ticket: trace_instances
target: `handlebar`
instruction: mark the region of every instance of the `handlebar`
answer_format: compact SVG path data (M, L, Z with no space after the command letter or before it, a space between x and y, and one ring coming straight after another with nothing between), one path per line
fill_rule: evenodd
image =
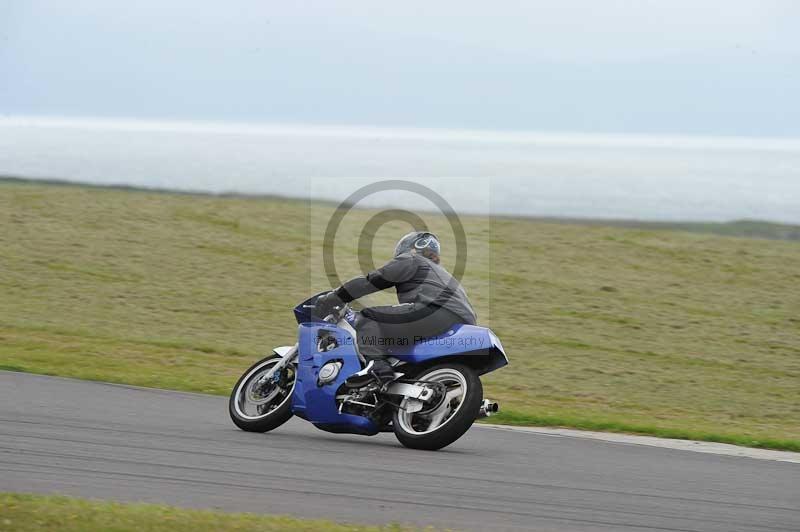
M345 305L333 307L334 312L323 318L324 321L332 323L337 323L346 315L349 308L349 304L343 304Z
M322 318L324 322L325 321L331 323L336 323L345 316L350 307L349 303L341 306L337 306L333 308L334 312ZM317 305L312 305L304 304L301 308L315 310Z

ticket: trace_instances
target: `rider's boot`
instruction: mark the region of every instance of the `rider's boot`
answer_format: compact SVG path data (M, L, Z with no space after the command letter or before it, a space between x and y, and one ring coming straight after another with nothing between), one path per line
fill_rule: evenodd
M390 363L385 358L375 358L370 360L365 368L347 378L345 382L346 386L350 388L360 388L374 382L383 385L394 380L395 373Z

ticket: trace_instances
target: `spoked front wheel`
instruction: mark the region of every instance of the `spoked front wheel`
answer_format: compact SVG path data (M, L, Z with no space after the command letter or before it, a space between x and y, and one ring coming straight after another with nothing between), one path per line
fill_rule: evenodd
M425 370L413 378L421 385L435 386L437 390L434 398L427 403L423 409L417 412L408 412L401 407L395 412L393 423L396 437L406 447L428 450L438 450L452 443L462 436L472 425L478 414L483 396L482 385L479 378L471 368L460 364L443 364ZM400 406L405 407L405 401Z
M277 355L272 355L257 362L243 374L234 387L229 400L229 413L234 424L242 430L253 432L267 432L283 424L292 417L291 398L295 386L296 368L291 363L280 369L273 376L268 376L269 371L282 359Z

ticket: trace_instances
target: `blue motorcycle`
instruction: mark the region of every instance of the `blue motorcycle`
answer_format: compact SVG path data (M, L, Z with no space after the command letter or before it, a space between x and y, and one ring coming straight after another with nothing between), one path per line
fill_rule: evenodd
M257 362L244 373L233 388L229 403L229 412L234 423L244 431L265 432L275 429L295 415L328 432L369 435L392 431L404 446L417 449L436 450L451 444L463 435L477 418L488 416L498 411L498 404L484 398L480 376L507 365L509 361L497 336L490 329L464 324L455 326L439 336L424 339L411 345L387 346L386 353L395 373L392 382L380 383L376 380L353 389L346 382L348 377L368 371L368 363L358 352L354 322L357 314L347 305L335 308L331 315L320 317L314 314L318 294L293 309L298 326L298 342L293 346L275 348L273 354Z

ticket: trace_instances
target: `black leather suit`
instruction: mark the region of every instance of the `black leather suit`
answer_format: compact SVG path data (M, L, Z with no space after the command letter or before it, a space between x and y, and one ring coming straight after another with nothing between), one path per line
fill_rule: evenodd
M363 310L355 323L360 351L363 355L374 357L390 354L394 345L411 345L421 339L439 335L457 323L476 324L476 315L461 284L438 264L420 254L414 253L404 253L396 257L380 268L362 277L355 278L343 284L336 292L343 301L348 302L380 290L396 287L399 305L370 307Z

